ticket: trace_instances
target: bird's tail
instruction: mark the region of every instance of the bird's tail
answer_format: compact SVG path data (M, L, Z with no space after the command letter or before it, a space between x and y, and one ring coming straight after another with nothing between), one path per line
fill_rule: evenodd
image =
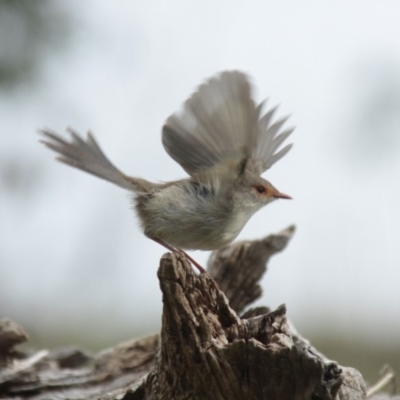
M110 162L101 149L90 132L88 131L86 141L80 135L70 128L66 130L70 133L72 140L68 142L55 133L48 129L42 129L38 132L46 138L41 141L45 146L58 153L57 160L66 164L84 171L115 184L125 189L136 192L141 192L151 183L140 179L133 178L124 174Z

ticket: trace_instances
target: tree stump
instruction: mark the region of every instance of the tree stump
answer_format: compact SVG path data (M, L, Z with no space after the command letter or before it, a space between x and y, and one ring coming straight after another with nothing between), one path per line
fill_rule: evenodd
M262 294L259 281L266 270L266 264L271 256L284 249L294 233L294 226L258 241L239 242L213 253L208 264L208 274L197 275L185 257L169 253L162 257L158 273L163 299L162 330L160 334L126 342L92 356L75 349L49 352L43 350L29 355L16 350L15 346L27 339L26 333L15 323L5 320L0 322L0 398L37 399L108 399L131 400L191 399L206 400L268 399L353 400L366 399L366 388L360 373L355 369L341 366L325 357L300 336L287 320L285 304L272 311L265 307L243 310Z

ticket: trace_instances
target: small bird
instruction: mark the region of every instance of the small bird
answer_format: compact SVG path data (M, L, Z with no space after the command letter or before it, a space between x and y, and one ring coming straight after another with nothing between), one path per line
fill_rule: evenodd
M279 147L295 128L291 128L280 132L288 117L272 122L277 106L263 114L264 101L257 106L253 100L248 75L238 71L225 71L205 81L186 101L181 111L173 114L166 120L162 130L162 142L167 153L191 176L185 179L163 183L156 183L126 175L114 166L105 155L91 133L87 133L86 140L70 128L71 141L66 141L51 130L45 129L40 131L45 138L42 143L58 154L57 160L106 180L132 192L134 205L144 234L173 252L183 253L202 273L203 268L183 250L214 250L230 244L238 235L252 215L264 206L276 199L292 199L287 195L282 193L260 175L288 152L292 145L287 145L278 152Z

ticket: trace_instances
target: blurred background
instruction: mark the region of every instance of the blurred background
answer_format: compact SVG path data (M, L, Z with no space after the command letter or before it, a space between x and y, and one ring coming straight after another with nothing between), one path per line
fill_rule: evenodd
M400 206L400 3L396 1L246 1L119 1L0 0L0 317L9 317L22 325L31 335L30 346L58 347L76 345L93 351L160 330L162 304L156 273L163 248L145 237L139 230L129 194L105 182L53 161L53 154L38 143L37 128L47 126L62 134L67 124L82 133L90 128L111 160L125 172L154 181L166 181L185 177L184 171L164 152L161 142L161 125L204 79L223 69L240 69L252 75L257 101L269 96L271 105L280 104L279 115L292 114L289 125L298 126L291 138L296 146L264 176L295 200L276 202L255 214L238 239L259 238L296 223L297 233L286 250L272 259L263 282L264 296L256 304L274 307L286 302L288 315L299 331L331 358L359 369L371 382L378 378L379 368L387 361L400 372ZM193 251L192 256L205 265L208 253Z

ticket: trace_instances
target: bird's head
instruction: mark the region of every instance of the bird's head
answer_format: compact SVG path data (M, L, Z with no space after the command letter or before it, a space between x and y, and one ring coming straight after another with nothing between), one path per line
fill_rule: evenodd
M245 207L251 210L256 211L267 204L277 199L293 199L288 195L283 193L276 189L271 183L259 176L247 173L242 176L239 182L237 190L238 192L238 196L237 200Z

